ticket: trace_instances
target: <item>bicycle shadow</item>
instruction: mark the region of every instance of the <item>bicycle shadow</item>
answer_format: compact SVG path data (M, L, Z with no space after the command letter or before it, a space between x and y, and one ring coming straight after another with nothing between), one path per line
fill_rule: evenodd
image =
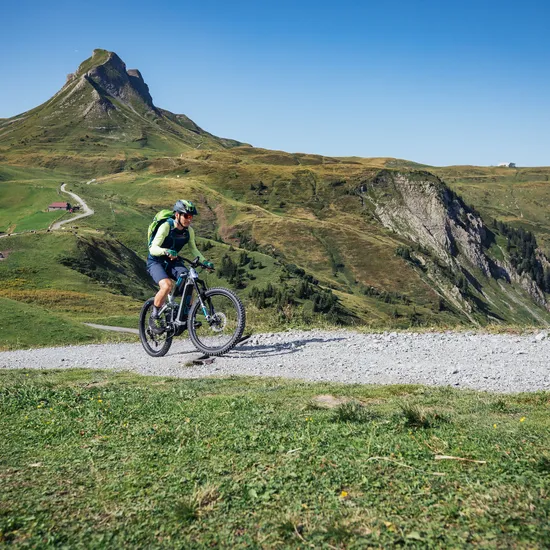
M299 339L288 342L283 342L271 344L250 344L247 338L243 343L239 344L232 350L226 354L220 356L220 359L225 357L230 358L259 358L269 356L275 356L288 355L299 352L308 345L319 343L337 342L347 339L340 337L328 339L319 338ZM201 352L194 347L190 349L180 349L169 354L172 356L194 354L201 354Z
M248 358L274 356L289 355L300 351L309 345L317 343L326 343L346 340L346 338L333 338L329 339L317 338L311 338L307 339L300 339L288 342L284 342L271 344L252 344L245 342L232 350L225 356L232 358Z

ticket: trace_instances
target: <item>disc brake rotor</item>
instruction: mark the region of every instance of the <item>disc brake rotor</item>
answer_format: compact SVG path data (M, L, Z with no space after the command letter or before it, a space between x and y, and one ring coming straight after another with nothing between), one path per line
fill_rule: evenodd
M210 323L210 328L215 332L222 332L227 324L227 318L225 314L220 312L216 312L212 318Z

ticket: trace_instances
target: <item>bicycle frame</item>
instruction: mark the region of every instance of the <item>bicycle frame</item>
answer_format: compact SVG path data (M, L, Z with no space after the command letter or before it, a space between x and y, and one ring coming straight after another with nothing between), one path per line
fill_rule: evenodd
M185 327L187 323L186 315L191 304L191 300L194 292L195 292L201 304L201 308L208 322L211 318L204 300L204 293L206 290L206 284L200 279L196 269L190 266L186 278L180 277L167 297L166 303L161 309L159 313L163 316L169 308L171 311L171 323L174 328ZM179 305L175 298L180 291L183 286L182 298Z

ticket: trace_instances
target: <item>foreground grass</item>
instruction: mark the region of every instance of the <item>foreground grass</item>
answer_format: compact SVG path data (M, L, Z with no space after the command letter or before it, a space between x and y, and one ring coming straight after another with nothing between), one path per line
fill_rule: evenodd
M167 379L84 371L4 371L0 373L0 480L0 542L25 547L65 546L93 548L129 545L136 547L312 547L341 548L386 547L399 544L422 547L455 547L474 543L483 547L544 547L550 539L550 512L549 393L509 396L413 386L372 387L319 384L241 378L188 380ZM315 405L314 396L327 393L354 399L330 410ZM437 454L482 461L435 460Z

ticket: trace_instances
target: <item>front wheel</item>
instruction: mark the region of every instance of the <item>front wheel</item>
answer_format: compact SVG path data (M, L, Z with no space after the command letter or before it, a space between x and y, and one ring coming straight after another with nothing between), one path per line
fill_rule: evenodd
M153 334L149 327L149 321L152 311L154 299L151 298L145 302L141 310L139 325L139 333L141 342L146 352L153 357L162 357L167 353L172 343L172 336L167 332L157 335L158 334ZM167 323L168 319L164 318L164 322Z
M245 310L243 304L236 294L226 288L213 288L206 291L203 296L206 311L204 311L198 298L194 301L189 312L188 321L188 330L190 338L197 349L207 355L219 356L233 349L240 340L245 329Z

